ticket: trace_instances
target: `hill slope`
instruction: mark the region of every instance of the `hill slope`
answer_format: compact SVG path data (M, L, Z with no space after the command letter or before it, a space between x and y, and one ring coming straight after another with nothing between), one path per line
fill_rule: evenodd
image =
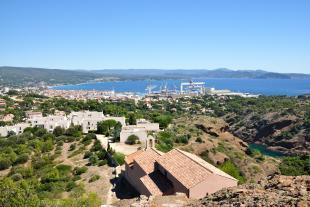
M147 78L158 79L180 79L185 78L183 79L194 78L249 78L266 79L270 78L271 79L284 79L299 78L303 79L306 78L310 78L310 74L279 73L269 72L261 70L233 70L222 68L213 70L199 69L185 69L187 70L182 69L178 70L162 69L128 69L106 70L97 70L92 72L96 73L115 76L120 77L126 79L130 78L133 79L143 79Z
M100 78L104 75L96 74L89 72L84 71L64 70L53 69L33 68L13 67L9 67L3 66L5 67L0 67L0 85L7 86L30 86L36 84L40 82L44 82L48 84L73 84L80 83Z

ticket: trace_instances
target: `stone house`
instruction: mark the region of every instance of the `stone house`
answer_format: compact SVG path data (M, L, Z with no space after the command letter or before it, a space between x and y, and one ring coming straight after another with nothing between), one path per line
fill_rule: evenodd
M129 155L125 159L125 177L128 181L139 193L147 196L166 195L171 195L179 192L184 194L191 198L199 199L224 188L236 186L239 181L224 172L195 155L189 153L178 149L174 149L166 153L162 153L151 147L141 150Z

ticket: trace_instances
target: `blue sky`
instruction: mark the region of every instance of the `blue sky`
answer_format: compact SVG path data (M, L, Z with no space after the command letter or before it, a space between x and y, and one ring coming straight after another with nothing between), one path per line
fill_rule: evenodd
M87 1L77 0L0 0L0 65L77 69L134 68L193 69L212 69L222 67L234 69L261 69L280 72L297 72L310 73L310 0L108 0L91 0Z

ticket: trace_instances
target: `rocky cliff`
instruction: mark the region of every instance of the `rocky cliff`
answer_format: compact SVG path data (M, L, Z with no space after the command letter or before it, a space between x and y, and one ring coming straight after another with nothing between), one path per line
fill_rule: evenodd
M257 184L249 184L241 185L235 188L225 189L213 194L206 197L198 201L194 201L189 203L185 206L192 207L196 207L205 206L209 207L220 206L226 207L231 206L242 206L246 207L263 206L269 206L278 207L282 206L299 207L307 207L310 203L310 176L281 176L277 175L272 177L268 177L268 179Z
M230 124L230 131L236 136L240 138L248 143L255 143L262 144L268 147L268 149L280 152L286 155L293 155L308 154L310 147L310 132L309 127L305 125L304 120L294 115L282 115L273 111L272 113L267 113L260 116L259 117L253 114L249 114L244 117L241 122L235 123L232 122L232 117L226 119Z
M256 184L246 184L236 187L222 190L199 200L191 200L186 198L185 195L167 196L162 197L160 196L148 198L144 196L136 199L126 200L119 201L112 206L120 207L124 206L141 207L165 207L169 206L178 207L184 206L185 207L262 207L306 207L310 205L310 176L284 176L276 175L269 177L263 181Z

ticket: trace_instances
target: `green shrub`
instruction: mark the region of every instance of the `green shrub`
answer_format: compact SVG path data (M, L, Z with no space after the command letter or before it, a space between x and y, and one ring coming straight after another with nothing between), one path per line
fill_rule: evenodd
M80 175L87 172L88 168L85 166L81 167L75 167L73 171L73 174L76 175Z
M106 157L107 152L105 151L107 150L103 149L97 153L97 155L100 160L104 160Z
M125 155L123 153L117 152L113 154L113 158L119 165L123 165L125 161Z
M227 173L228 174L235 178L240 182L238 183L244 183L246 181L244 176L243 176L241 172L237 167L232 161L228 160L229 161L225 161L220 167L220 169Z
M72 167L70 165L60 164L56 166L57 169L60 173L61 174L65 175L71 172Z
M53 150L54 146L53 142L51 141L53 140L49 140L45 142L44 142L41 148L41 152L43 153L48 152L52 150Z
M101 160L98 162L98 166L102 166L107 164L107 160Z
M70 151L72 151L76 149L76 144L74 143L70 145L69 150Z
M47 133L47 130L43 128L36 128L34 134L35 136L40 137L41 137Z
M281 174L290 176L309 175L310 175L310 156L308 155L304 155L306 156L289 157L283 158L279 166L279 168L281 172Z
M59 136L63 135L65 133L65 129L59 126L55 127L55 129L53 130L53 134L58 137Z
M9 159L5 158L0 158L0 170L8 169L12 164L12 163Z
M66 191L69 192L70 191L77 186L75 182L73 181L69 181L66 186Z
M139 139L139 137L133 134L129 136L125 142L127 144L132 145L136 144L136 143Z
M103 148L100 141L98 140L97 139L90 150L93 151L99 151L103 149Z
M197 137L195 141L195 142L202 143L204 141L200 138L202 137Z
M56 142L57 146L59 146L59 147L63 146L64 142L61 140L60 140Z
M0 180L0 206L7 207L17 207L21 206L34 207L40 206L40 201L35 191L28 185L26 183L14 182L10 179L4 179Z
M27 162L29 158L28 155L29 154L22 154L18 156L14 163L15 164L23 164Z
M18 181L22 179L24 177L19 173L15 173L17 174L13 174L11 177L13 181Z
M97 165L97 164L99 160L98 156L96 154L92 154L89 158L89 161L91 165Z
M174 134L172 132L168 131L161 131L163 132L159 132L157 138L158 136L158 144L156 146L157 149L163 152L167 152L171 150L173 147Z
M94 175L89 179L89 183L96 181L100 179L100 176L98 175Z
M81 142L85 145L87 146L87 145L91 144L92 140L96 139L96 134L92 133L89 133L85 136L84 136Z
M81 178L81 176L80 175L76 175L71 179L74 181L80 180Z
M65 133L67 136L76 137L81 137L82 135L82 127L78 125L76 126L70 126L65 132Z
M178 137L175 139L176 144L177 143L180 143L187 144L189 139L188 140L188 136L186 135L182 135Z
M30 167L14 166L16 167L12 167L10 173L9 173L10 175L17 174L21 174L23 178L28 178L32 177L34 173L33 174L33 169Z
M86 159L90 157L93 153L89 151L86 151L84 154L83 158Z

